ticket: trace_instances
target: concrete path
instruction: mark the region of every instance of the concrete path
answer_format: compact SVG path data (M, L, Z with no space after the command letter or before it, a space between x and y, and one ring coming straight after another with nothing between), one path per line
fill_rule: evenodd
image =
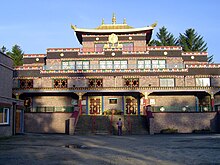
M73 165L127 165L144 165L165 164L169 165L176 164L187 164L191 165L196 164L220 164L220 134L198 135L189 134L185 135L145 135L119 136L99 135L79 136L75 136L55 134L24 134L26 135L21 135L0 139L0 164L3 165L46 165L62 164Z

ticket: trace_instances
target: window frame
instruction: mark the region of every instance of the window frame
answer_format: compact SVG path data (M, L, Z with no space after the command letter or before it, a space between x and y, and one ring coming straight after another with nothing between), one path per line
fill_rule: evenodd
M128 69L128 60L100 60L99 63L99 68L102 69Z
M67 60L61 62L61 68L65 70L85 70L90 69L90 61L88 60L72 60L66 61ZM68 65L63 65L63 63L66 63L67 61ZM70 63L74 64L75 65L70 65ZM88 63L86 66L85 63ZM79 64L80 63L82 64ZM64 68L65 67L67 68Z
M200 87L210 87L211 85L211 79L208 77L199 77L195 78L195 86ZM205 80L208 80L208 82L205 82ZM207 84L209 85L206 85Z
M0 125L9 125L10 123L10 108L2 108L2 115L3 113L2 118L0 121L1 121L2 119L2 123L0 122ZM7 115L6 118L6 122L5 119L5 111Z
M161 78L159 79L160 87L175 87L175 78ZM174 81L173 82L172 86L170 86L168 81L170 80ZM161 81L163 80L164 82L166 79L166 84L164 85L163 86Z
M137 62L137 68L140 69L162 69L166 68L166 60L164 59L152 59L154 60L148 59L138 59ZM143 64L139 64L139 62L143 62ZM143 66L140 66L141 65Z

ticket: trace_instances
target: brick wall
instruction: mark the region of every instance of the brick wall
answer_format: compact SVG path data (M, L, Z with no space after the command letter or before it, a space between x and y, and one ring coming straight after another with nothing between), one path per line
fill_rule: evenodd
M33 102L33 106L34 108L37 107L46 107L44 106L53 107L57 107L68 106L72 106L71 102L72 98L69 96L34 96L32 102Z
M104 110L113 110L111 109L118 110L122 110L123 109L122 105L123 107L122 102L122 97L124 96L104 96ZM117 100L117 104L109 104L109 99L111 98L116 98Z
M171 65L171 66L181 64L183 63L183 61L182 57L173 57L171 58L167 58L167 60L166 61L168 66Z
M42 88L53 87L53 80L51 79L47 79L49 78L45 79L42 78L41 82ZM34 81L35 81L35 80L34 79Z
M66 133L67 121L70 118L71 114L72 113L25 113L24 117L25 121L25 125L24 126L25 132L44 133Z
M37 78L33 80L33 88L41 88L42 86L42 79L41 78Z
M68 79L68 88L75 86L76 87L88 87L88 79Z
M181 133L192 133L193 130L195 130L210 129L211 131L215 131L218 129L216 123L216 112L210 112L206 113L153 113L154 118L152 119L151 120L150 128L151 132L156 133L161 133L159 132L163 129L171 128L178 129L178 132Z
M118 81L118 77L116 78L113 77L115 76L110 76L112 77L107 77L103 79L103 87L113 87L118 86L117 79Z
M175 85L178 86L184 86L184 77L182 76L183 77L179 77L175 78Z
M186 76L185 79L185 86L195 86L195 78L192 76Z
M0 80L1 78L0 83L0 96L8 97L11 98L12 92L12 83L13 73L12 66L12 62L11 58L7 57L6 55L0 54Z
M159 78L156 76L148 76L144 77L140 77L139 80L139 86L142 87L148 87L149 85L153 87L155 87L159 86Z
M150 96L147 98L151 99L155 99L155 104L151 106L187 106L185 105L190 106L195 106L195 96Z
M220 84L220 78L213 77L212 79L211 77L211 86L218 86L219 88Z

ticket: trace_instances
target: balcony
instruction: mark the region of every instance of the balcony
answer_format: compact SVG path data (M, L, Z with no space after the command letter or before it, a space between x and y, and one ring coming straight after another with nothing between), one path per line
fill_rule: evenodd
M185 65L181 63L177 63L179 64L167 64L160 67L159 65L157 68L157 66L146 68L139 66L135 64L130 64L112 65L108 65L104 66L93 64L95 65L91 65L91 63L88 67L88 65L84 66L83 65L77 66L65 66L65 67L61 65L47 65L43 66L43 70L70 70L74 71L81 70L106 70L119 69L123 70L124 69L141 69L139 70L143 69L147 70L162 69L185 69Z

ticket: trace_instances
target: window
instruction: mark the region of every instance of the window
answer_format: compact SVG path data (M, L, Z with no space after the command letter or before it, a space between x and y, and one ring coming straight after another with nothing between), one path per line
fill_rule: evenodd
M127 87L138 87L139 85L139 79L137 78L130 78L128 79L124 79L124 86Z
M117 98L109 98L109 104L117 104Z
M210 78L196 78L196 86L210 86Z
M9 124L9 108L0 108L0 125L3 124Z
M33 88L33 79L21 79L19 80L20 84L20 88L24 89L29 88Z
M139 60L138 59L137 64L138 69L147 69L145 68L149 69L154 68L152 69L157 68L165 68L166 66L166 60Z
M123 45L123 51L133 51L133 43L128 43L130 42L126 43L122 43Z
M174 87L174 79L172 78L162 78L164 79L160 79L160 86L163 87Z
M75 61L63 61L62 64L62 69L75 69Z
M123 60L119 61L99 61L100 70L101 69L127 69L128 65L127 67L127 60Z
M72 70L77 69L89 69L90 68L90 64L89 61L62 61L62 69L74 69Z
M103 50L104 44L95 44L95 52L103 52Z
M138 65L138 69L142 69L151 68L151 60L139 60L137 61Z
M165 60L152 60L152 68L165 68Z
M103 80L101 79L89 79L89 87L103 87Z
M54 79L53 84L54 88L67 88L67 79Z

